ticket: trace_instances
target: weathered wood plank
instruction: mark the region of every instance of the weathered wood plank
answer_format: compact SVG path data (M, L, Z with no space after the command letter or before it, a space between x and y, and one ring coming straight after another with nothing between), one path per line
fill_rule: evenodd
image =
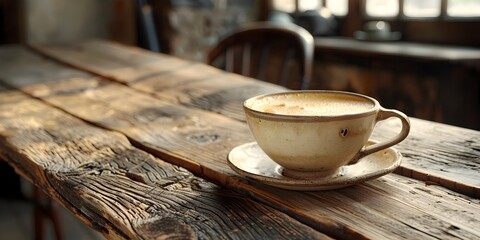
M216 180L230 187L239 189L280 209L318 229L340 238L352 232L374 238L436 238L439 233L443 234L449 231L448 226L459 227L455 232L461 238L468 239L474 236L478 237L479 222L471 220L480 218L479 204L478 200L459 195L460 202L447 196L456 193L446 190L435 192L436 186L426 186L421 182L392 174L370 182L338 191L316 192L307 193L286 191L243 180L226 167L225 157L230 149L239 144L252 140L247 127L244 123L215 114L171 104L143 94L125 86L86 77L82 85L80 79L74 79L79 86L97 86L74 92L65 92L61 90L71 78L61 82L44 83L31 80L29 87L17 86L23 90L81 118L103 127L123 132L139 146L188 168L205 177ZM425 194L425 204L412 204L409 199L417 197L417 191L425 192L433 192L431 196ZM416 191L403 192L402 199L394 195L398 189L408 189L413 184ZM4 81L15 86L15 82L10 76L3 76ZM459 207L467 212L455 213ZM57 71L62 71L63 67L59 65ZM399 187L395 188L386 188L391 185ZM442 201L435 201L439 195ZM440 207L430 207L434 203Z
M288 90L280 86L264 82L260 82L231 73L227 73L211 66L190 62L162 54L157 55L144 50L130 47L124 47L114 43L98 41L93 41L71 45L57 46L32 46L36 51L80 69L126 84L133 88L149 93L162 100L223 114L244 122L244 115L242 109L242 104L247 98L262 94ZM148 61L139 60L143 54ZM113 67L111 62L118 64Z
M154 78L147 78L141 81L129 84L130 87L150 94L161 100L167 101L173 103L218 113L241 121L245 121L242 105L245 100L251 97L263 94L283 91L287 91L285 88L266 83L250 80L231 73L219 72L201 78L196 76L196 81L191 81L191 79L182 77L183 72L199 71L192 66L173 72L167 76L161 76ZM168 85L168 79L175 79L174 85Z
M133 47L130 47L109 42L97 41L90 41L90 42L66 45L55 45L56 48L48 53L53 57L66 56L69 60L68 64L80 66L88 62L88 66L83 70L94 72L103 76L113 78L125 83L134 82L145 77L151 76L160 75L179 68L190 65L195 63L176 58L160 53L156 54L152 54L152 52ZM92 55L91 51L98 54Z
M286 210L307 218L318 215L329 216L332 220L341 222L350 226L356 226L356 230L374 239L387 239L391 238L414 239L445 238L474 239L478 238L480 221L478 221L479 199L465 197L437 186L427 186L423 183L399 175L391 174L390 175L348 188L328 192L320 194L316 193L309 193L305 196L290 194L286 191L274 188L269 189L267 198L276 200L280 197L286 206L303 206L299 208L293 208ZM372 217L374 222L366 224L366 216ZM390 236L382 231L389 228ZM286 194L290 197L285 198Z
M121 82L126 82L133 88L152 94L157 98L171 102L215 112L243 121L244 117L240 104L249 97L266 93L286 90L280 87L251 81L236 75L214 71L210 67L201 65L185 65L181 68L164 75L147 76L138 81L126 81L122 78L115 76L108 75L109 67L104 68L87 61L80 61L76 55L80 54L94 58L106 55L113 59L121 57L132 52L137 53L139 58L143 54L150 58L152 53L147 54L142 50L135 50L135 48L124 48L120 45L112 43L95 41L80 44L83 48L65 46L61 48L54 46L35 46L35 50L59 60ZM406 140L395 147L400 150L405 157L401 168L397 170L397 173L451 189L472 196L480 197L480 132L427 122L412 118L412 131ZM384 140L395 133L397 124L394 122L385 124L377 130L373 136L377 140ZM456 148L456 152L445 153L445 149L451 149ZM158 59L164 56L158 54ZM108 50L104 50L111 48L116 51ZM426 151L417 151L419 148Z
M417 119L412 119L411 124L411 132L407 138L395 147L400 150L405 159L396 173L412 178L424 181L428 184L437 184L467 195L480 198L480 132L473 130ZM386 139L400 130L401 126L400 121L387 121L379 124L372 137L376 139Z
M88 223L109 238L147 239L156 238L203 239L247 239L251 238L270 239L328 239L327 236L291 218L279 211L253 201L246 197L207 182L182 169L163 162L149 154L132 147L123 135L94 127L66 113L16 91L0 88L0 155L31 181L79 215Z

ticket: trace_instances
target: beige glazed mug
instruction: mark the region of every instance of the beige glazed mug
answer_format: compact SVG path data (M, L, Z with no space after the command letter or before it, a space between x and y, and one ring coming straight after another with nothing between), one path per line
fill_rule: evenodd
M338 172L341 167L348 164L353 164L370 154L390 147L400 142L406 138L410 129L410 124L406 115L396 110L384 109L375 99L360 94L336 91L294 91L258 96L246 100L243 105L249 127L258 145L270 158L283 168L282 174L288 177L304 179L330 176ZM391 117L395 117L400 119L402 123L402 129L393 139L365 147L377 122Z

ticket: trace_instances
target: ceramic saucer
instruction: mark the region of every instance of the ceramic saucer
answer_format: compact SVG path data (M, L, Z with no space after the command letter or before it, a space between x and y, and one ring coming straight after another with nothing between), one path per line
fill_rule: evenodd
M341 188L356 184L379 177L392 172L400 165L402 157L400 153L394 148L389 148L367 156L362 159L356 164L344 166L334 175L317 179L294 179L281 175L282 167L277 164L266 155L261 149L255 141L238 146L231 150L228 156L228 162L231 168L239 174L259 181L265 184L285 189L294 190L307 191L328 190ZM373 145L373 142L368 143Z

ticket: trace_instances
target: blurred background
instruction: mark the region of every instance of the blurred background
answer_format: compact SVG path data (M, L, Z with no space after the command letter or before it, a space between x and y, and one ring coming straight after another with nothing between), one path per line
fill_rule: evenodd
M188 57L201 60L201 55L193 54L188 50L208 47L214 44L218 37L239 25L249 22L266 20L293 21L305 27L316 36L331 36L354 37L354 32L362 30L366 21L381 20L390 23L392 31L398 31L402 33L401 41L479 47L480 43L479 23L480 11L480 0L299 0L119 0L84 0L80 1L62 0L0 0L0 44L17 43L61 42L95 38L107 39L137 46L142 40L139 34L142 30L145 20L151 17L153 21L151 26L156 32L162 52Z
M261 21L292 22L307 29L315 38L315 50L313 74L309 89L329 89L351 91L369 95L379 100L385 107L398 109L410 116L480 130L480 0L80 0L0 0L0 45L15 44L44 44L80 41L90 39L102 39L140 47L194 61L205 61L206 54L225 34L246 23ZM0 217L0 239L29 239L33 237L31 222L31 208L26 202L18 201L27 199L21 191L21 184L10 168L0 161L1 188ZM68 222L68 239L83 239L102 238L94 233L80 234L71 234L77 228L82 232L90 230L72 217L72 222Z
M480 18L480 0L262 0L84 0L80 1L64 0L0 0L0 44L15 44L19 43L34 44L79 41L87 39L103 39L141 47L195 61L205 61L206 53L223 36L237 27L250 22L261 21L293 22L307 29L315 38L315 63L310 89L330 89L354 91L376 97L384 106L399 109L411 116L480 130L479 78Z

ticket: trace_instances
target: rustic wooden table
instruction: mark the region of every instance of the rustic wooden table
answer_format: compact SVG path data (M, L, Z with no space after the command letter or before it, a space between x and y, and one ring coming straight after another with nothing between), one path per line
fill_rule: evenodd
M264 185L236 174L227 164L227 155L232 148L253 140L244 119L241 104L249 96L286 90L280 87L220 71L205 65L107 42L91 41L72 45L4 46L0 48L0 154L17 172L74 213L78 217L108 238L249 239L359 239L363 238L384 239L451 239L480 239L480 132L412 118L412 128L409 137L396 147L404 156L402 164L395 172L367 182L338 190L310 192L290 191ZM379 125L372 138L379 140L387 138L397 131L399 123L392 121Z

